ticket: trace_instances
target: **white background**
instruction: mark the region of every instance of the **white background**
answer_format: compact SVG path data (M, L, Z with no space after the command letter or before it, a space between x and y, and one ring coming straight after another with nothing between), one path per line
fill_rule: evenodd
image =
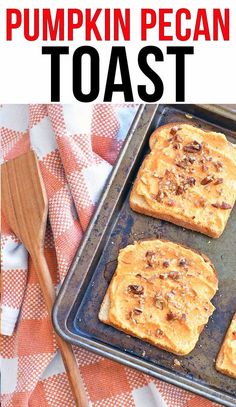
M50 102L50 64L51 56L42 54L41 45L69 45L71 54L61 56L61 102L68 103L76 102L72 90L72 56L75 49L82 45L90 45L98 49L100 56L101 71L100 92L97 102L102 102L103 100L111 47L115 45L126 45L134 98L136 102L143 102L139 98L137 92L137 84L148 84L150 92L152 88L150 81L139 69L137 59L138 53L143 46L154 45L161 48L164 54L164 62L156 62L151 65L163 80L164 86L164 93L160 102L171 103L175 102L175 56L166 54L166 46L180 45L185 46L194 46L194 55L186 55L186 80L185 103L236 103L236 97L236 5L235 0L212 0L185 2L181 0L171 1L144 1L138 0L132 1L95 1L49 0L42 0L38 2L31 0L5 0L4 5L0 5L0 103L41 103ZM6 41L6 23L5 18L6 8L44 8L81 8L111 8L112 3L112 7L131 8L131 42L98 42L94 40L86 43L84 39L84 28L79 29L78 36L74 42L44 42L40 39L34 42L27 42L23 36L23 29L14 30L12 42ZM191 25L193 29L197 8L208 8L210 31L212 26L212 8L230 8L231 22L230 41L207 41L203 40L183 42L178 41L164 42L158 42L158 26L150 32L147 42L140 42L140 7L152 8L158 11L158 8L171 8L176 9L185 7L190 9L192 14L192 21ZM123 95L119 93L114 93L112 102L124 102ZM89 71L86 67L84 79L85 87ZM103 32L103 19L99 18L101 33ZM174 28L166 30L174 34ZM175 18L168 17L171 22Z

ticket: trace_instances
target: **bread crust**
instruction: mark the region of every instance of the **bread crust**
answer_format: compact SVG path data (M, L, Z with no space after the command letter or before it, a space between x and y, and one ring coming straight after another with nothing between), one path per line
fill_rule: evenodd
M198 224L193 222L191 218L185 219L176 216L176 214L171 215L170 213L166 213L163 207L159 208L153 208L147 204L144 198L136 193L137 186L141 182L140 180L142 172L146 166L146 164L149 159L150 153L145 158L140 168L136 178L133 185L130 196L130 206L132 210L139 213L159 219L170 222L182 227L198 232L205 234L213 238L219 238L225 229L216 229L216 230L209 226L205 225L200 222ZM153 150L155 145L155 141L159 134L163 129L169 130L175 126L179 127L191 124L182 122L177 122L173 123L169 123L158 128L153 132L149 140L150 149ZM233 147L231 148L236 148L236 146L230 143L229 144ZM227 213L230 215L231 210ZM197 127L191 125L193 127Z
M163 214L161 211L153 210L147 206L145 209L145 207L140 205L136 202L135 201L135 193L133 190L130 197L130 206L132 210L139 213L154 217L155 218L169 222L175 224L184 228L188 229L208 235L210 237L215 238L219 238L221 235L223 231L220 233L216 233L209 228L208 227L204 227L200 225L198 226L188 222L178 219L177 219L173 216L167 214Z
M236 313L235 313L226 333L225 337L222 344L216 360L216 370L220 371L219 372L236 379L236 368L234 372L233 370L223 366L224 360L224 353L226 345L226 341L230 340L229 337L232 333L233 332L232 325L235 321L236 323ZM235 340L236 342L236 339L234 339Z
M130 330L128 329L121 329L117 323L117 325L111 322L109 319L110 300L109 293L110 286L109 285L99 311L99 320L104 323L114 327L136 338L138 337ZM202 257L204 261L210 265L213 271L216 278L216 282L218 286L218 279L217 272L214 265L210 259L204 254L196 250L181 244L172 242L166 239L151 239L147 240L143 239L137 242L137 244L141 242L149 242L157 240L166 243L173 243L183 248L191 251ZM150 339L146 339L138 338L166 351L168 351L176 355L181 356L188 354L188 353L180 351L176 351L171 347L167 345L163 346L162 344L157 344ZM198 327L198 335L200 335L205 326L205 324ZM114 278L117 272L115 272L112 279ZM113 281L111 280L110 284Z

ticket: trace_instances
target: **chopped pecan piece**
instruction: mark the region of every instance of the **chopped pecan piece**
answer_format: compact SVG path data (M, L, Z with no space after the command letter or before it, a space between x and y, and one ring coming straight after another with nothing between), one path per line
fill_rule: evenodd
M214 176L210 175L208 175L208 176L203 179L202 178L201 185L206 185L210 183L214 180Z
M222 203L213 203L212 206L216 208L225 210L230 209L232 209L232 206L229 204L223 201Z
M164 306L164 301L163 297L161 293L157 293L154 298L154 303L157 308L161 310L163 310Z
M175 163L177 167L181 168L186 170L187 169L187 165L188 165L186 161L187 160L181 160L179 161L178 161Z
M201 168L203 169L201 170L205 172L208 171L209 167L204 163L203 163Z
M178 315L177 314L172 312L171 310L170 312L168 312L166 317L168 321L175 320L179 319L178 318Z
M156 253L153 251L147 251L145 255L146 259L146 261L149 267L153 267L154 263L155 264L157 259L156 258Z
M128 313L127 318L129 320L133 320L131 321L135 324L137 324L137 320L134 318L134 314L133 310Z
M175 313L171 311L168 313L167 314L167 320L169 321L173 320L186 321L186 315L185 313L179 314Z
M163 336L164 332L160 329L158 328L156 331L155 335L158 337Z
M164 260L163 263L163 267L168 268L170 264L170 261L168 260Z
M196 153L201 151L202 149L202 145L198 142L195 140L193 142L188 144L183 147L183 149L185 152L192 153Z
M181 257L183 258L180 258L179 263L178 263L180 267L183 267L188 265L188 262L186 258L185 257Z
M236 331L233 331L232 334L233 340L236 340Z
M162 191L159 191L156 197L156 201L162 203L164 199L165 195L166 194Z
M174 271L170 271L169 274L169 278L173 279L174 280L178 280L180 277L180 273L178 271L172 270Z
M193 164L196 160L196 158L192 156L188 156L187 158L189 162L189 163Z
M181 144L176 142L176 143L173 144L173 148L176 150L180 150L181 148Z
M224 181L224 179L222 178L217 178L214 183L214 185L219 185L223 183Z
M166 203L167 205L172 207L175 206L175 203L173 199L169 199Z
M167 178L171 178L172 174L172 171L168 169L165 170L165 175Z
M172 135L175 135L176 134L178 130L179 130L181 129L177 126L173 126L170 131L171 136Z
M186 170L189 164L193 164L195 161L196 160L195 157L186 155L184 155L183 158L175 163L178 167Z
M182 195L185 191L185 190L183 186L184 185L179 185L178 187L177 185L176 194L177 195Z
M133 310L133 314L135 315L139 315L143 312L142 309L138 308L136 308Z
M195 178L193 177L187 177L186 180L186 184L190 186L194 186L196 182Z
M215 168L218 172L221 172L223 168L223 163L219 162L221 161L217 161L213 163L213 164Z
M168 278L168 273L161 273L159 276L160 279L165 280Z
M141 285L137 285L133 284L135 285L129 285L128 288L128 292L134 294L139 295L143 295L144 291L144 287Z

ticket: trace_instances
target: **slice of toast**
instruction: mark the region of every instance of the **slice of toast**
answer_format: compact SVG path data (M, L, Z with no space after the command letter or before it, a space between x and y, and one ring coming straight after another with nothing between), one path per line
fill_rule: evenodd
M168 221L176 224L205 234L211 237L217 238L222 234L236 199L236 145L231 144L223 134L204 131L191 125L183 123L171 123L157 129L152 135L149 142L151 151L145 159L139 171L131 192L130 205L134 211Z
M236 379L236 313L235 313L230 325L228 329L222 345L216 361L216 369L220 372Z
M194 348L201 332L214 310L211 300L218 288L218 280L214 267L208 258L188 248L172 242L160 240L150 240L136 243L121 250L119 254L117 269L109 286L100 309L99 318L102 322L113 326L120 330L144 340L158 347L178 355L186 355Z

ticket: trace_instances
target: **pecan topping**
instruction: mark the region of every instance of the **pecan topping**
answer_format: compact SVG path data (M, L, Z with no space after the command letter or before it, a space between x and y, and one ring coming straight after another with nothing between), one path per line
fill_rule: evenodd
M236 340L236 331L233 331L232 334L233 339Z
M182 195L185 191L185 187L184 189L183 185L179 185L176 190L176 195Z
M149 267L153 267L153 266L156 261L156 253L153 251L147 251L145 255L147 263Z
M154 298L154 301L155 305L158 309L163 310L164 306L164 301L163 297L161 293L157 293Z
M135 315L139 315L143 312L142 309L138 308L136 308L133 310L133 314Z
M191 156L188 156L184 155L182 159L183 160L176 161L176 166L178 166L178 167L186 170L189 164L193 164L195 161L196 160L195 157Z
M188 265L188 262L186 258L182 257L181 259L180 257L179 263L178 263L180 267L183 267Z
M180 273L177 271L174 270L169 272L169 277L174 280L178 280L180 277Z
M128 315L127 319L129 320L133 320L131 321L135 324L138 324L138 321L134 318L138 316L142 313L142 310L138 308L133 309L135 310L131 310L128 314Z
M229 204L223 201L222 203L213 203L212 206L216 208L225 210L230 209L232 209L232 206Z
M187 160L180 160L182 161L177 161L176 164L176 166L183 169L187 169L187 165L188 165L186 161Z
M167 205L172 207L176 205L175 204L174 200L170 199L166 202Z
M160 279L165 280L168 278L168 273L161 273L159 276Z
M222 178L217 178L214 183L214 185L218 185L223 183L224 181L224 179Z
M169 178L172 176L172 171L171 171L168 169L166 169L165 171L165 175L168 179Z
M186 182L186 184L190 186L194 186L196 182L195 178L193 177L187 177Z
M202 149L202 145L195 140L195 141L184 146L183 149L185 152L192 153L196 153L201 151Z
M166 317L168 321L174 320L178 319L178 315L177 314L172 312L171 310L170 312L168 312Z
M223 168L223 163L219 162L221 161L217 161L213 163L213 164L215 168L218 172L221 172Z
M171 136L172 135L175 135L176 134L178 130L179 130L181 129L177 126L173 126L170 131Z
M209 168L206 164L203 163L202 166L202 171L206 172Z
M160 329L158 328L156 331L155 335L158 337L163 336L164 332Z
M128 292L134 294L139 295L143 295L144 291L144 287L141 285L129 285L128 288Z
M187 159L188 159L189 163L193 164L195 162L196 158L192 156L188 156Z
M169 321L173 320L186 321L186 315L185 313L179 314L175 313L171 311L168 313L167 314L167 320Z
M169 260L165 260L164 262L163 260L163 267L168 268L170 264L170 261Z
M181 144L179 143L174 143L173 145L173 149L176 150L180 150L181 148Z
M179 143L175 143L174 142L173 147L175 150L180 150L181 148L181 144Z
M201 185L206 185L210 183L214 180L214 176L210 175L208 175L208 176L203 179L202 178Z
M156 196L156 201L162 203L164 199L165 195L166 194L162 191L159 191L157 195Z

